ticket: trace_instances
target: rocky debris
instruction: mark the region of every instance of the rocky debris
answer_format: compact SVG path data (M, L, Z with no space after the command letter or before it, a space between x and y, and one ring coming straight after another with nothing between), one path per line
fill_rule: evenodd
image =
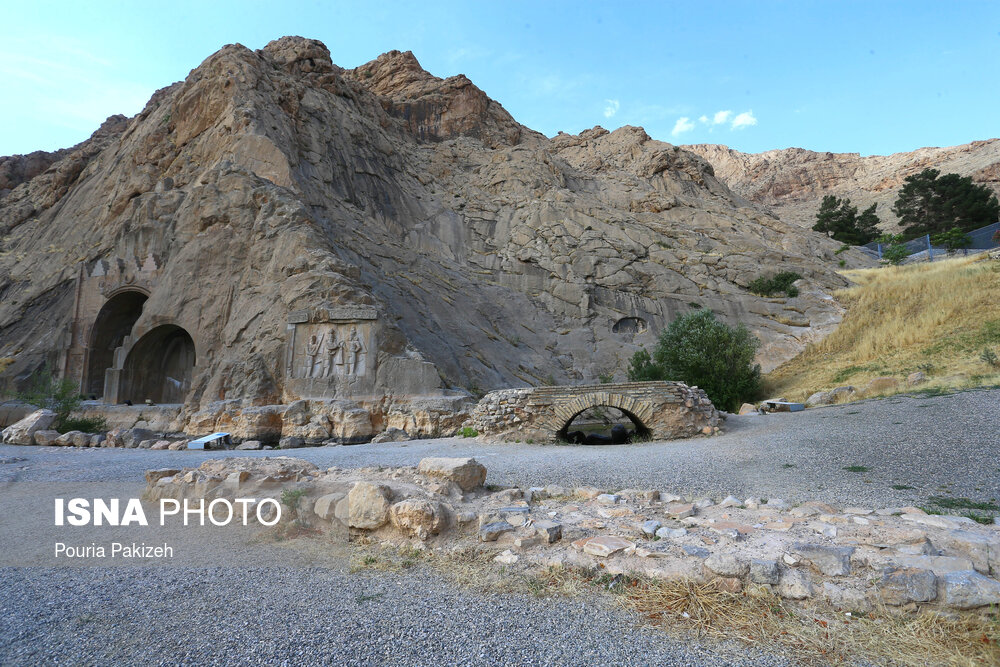
M259 440L246 440L235 447L236 450L247 451L254 451L262 449L263 445Z
M395 427L391 427L372 438L371 443L376 444L391 442L400 442L410 440L410 436L403 430Z
M61 434L57 431L53 430L39 430L34 433L34 444L41 446L46 446L59 444L57 441Z
M917 568L906 568L888 567L883 570L881 579L877 585L879 593L886 604L899 606L912 602L928 602L937 597L937 578L934 573L928 570Z
M0 439L4 444L23 445L33 445L35 432L47 430L56 419L56 414L50 410L42 409L31 413L22 419L3 430Z
M279 449L294 449L304 447L304 441L302 438L295 436L287 436L279 439Z
M552 487L461 490L455 482L410 468L319 469L306 461L287 457L212 459L195 468L148 471L145 498L281 497L288 488L305 491L297 517L323 529L342 528L394 545L416 540L434 549L476 546L493 556L509 552L519 558L505 557L498 562L525 568L544 567L554 563L595 566L610 574L643 573L654 578L680 576L713 582L722 590L738 592L746 585L770 586L780 596L799 600L820 596L846 611L866 610L883 603L908 609L916 604L967 610L994 603L999 589L995 568L1000 550L1000 528L963 521L913 522L912 517L927 516L915 508L838 507L813 501L791 507L786 503L712 503L710 498L685 499L668 491L579 489L579 494ZM678 504L700 507L695 514L679 519L670 517ZM601 495L616 496L615 503L600 502Z
M443 479L454 482L464 491L470 491L482 485L486 478L486 468L473 458L449 458L434 457L422 459L419 463L418 468L419 472L424 475Z
M743 403L738 412L739 415L748 415L759 414L757 409L755 405L748 403Z
M811 407L826 405L849 401L854 399L858 392L853 386L842 386L829 390L816 392L807 398L805 405Z
M926 374L922 371L918 371L909 374L906 379L907 386L916 386L925 382L926 382L927 378Z

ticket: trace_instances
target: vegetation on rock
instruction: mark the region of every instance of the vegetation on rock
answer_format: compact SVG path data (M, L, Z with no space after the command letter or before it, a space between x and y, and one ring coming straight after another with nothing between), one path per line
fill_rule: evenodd
M785 271L766 278L762 276L755 279L749 283L748 289L752 292L759 295L768 297L778 295L783 293L790 298L798 296L799 290L792 284L803 277L799 273Z
M70 414L81 406L82 399L75 383L68 379L56 380L49 369L44 366L35 373L26 390L20 392L16 395L18 399L31 405L53 411L57 415L52 427L61 433L76 431L91 433L102 432L108 429L104 418L74 418Z
M703 389L718 409L735 411L742 402L755 397L760 385L760 366L753 361L760 343L743 324L733 327L717 320L709 309L700 309L681 316L661 332L652 356L644 348L634 354L629 364L628 375L630 381L666 380L683 382Z

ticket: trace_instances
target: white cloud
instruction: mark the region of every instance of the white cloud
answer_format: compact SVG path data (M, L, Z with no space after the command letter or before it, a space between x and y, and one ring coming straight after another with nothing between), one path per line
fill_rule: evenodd
M726 123L733 112L729 110L722 110L716 112L713 117L712 121L713 125L718 125Z
M698 120L703 124L705 124L709 123L709 118L705 115L701 115Z
M604 111L604 116L607 118L611 118L616 115L620 107L620 102L616 99L605 99L606 105Z
M743 128L757 125L757 120L753 114L752 109L739 114L732 120L731 127L732 130L743 129Z
M677 136L683 133L693 130L696 124L687 117L682 117L677 120L671 133L673 136Z

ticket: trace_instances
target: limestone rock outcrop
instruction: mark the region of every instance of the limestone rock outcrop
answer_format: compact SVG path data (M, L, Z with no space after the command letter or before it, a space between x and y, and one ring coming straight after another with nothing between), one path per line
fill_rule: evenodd
M906 177L930 168L971 177L975 183L985 185L1000 195L1000 139L995 138L952 147L931 147L888 155L861 156L856 153L815 152L797 148L773 150L755 154L743 153L721 145L703 144L682 146L686 150L701 156L713 165L716 176L735 192L749 200L766 207L783 221L811 228L823 197L827 195L850 198L860 211L875 203L884 229L894 232L898 220L891 210Z
M704 159L631 127L547 138L524 127L463 75L440 80L423 70L411 53L391 52L351 71L336 67L323 43L287 36L256 51L232 44L211 55L182 81L158 91L137 116L112 125L38 174L9 177L10 192L0 202L0 358L11 359L0 377L7 390L20 386L43 364L80 383L82 393L116 403L182 406L170 422L180 430L233 424L253 438L281 434L281 407L301 399L328 403L311 411L295 437L356 441L392 426L413 434L458 428L461 412L439 405L499 387L590 382L610 373L622 379L627 359L681 312L707 307L731 323L744 322L763 339L760 361L769 370L835 328L842 312L829 294L847 281L836 273L838 243L777 219L727 188ZM794 270L803 276L799 297L775 299L753 296L746 286L764 272Z

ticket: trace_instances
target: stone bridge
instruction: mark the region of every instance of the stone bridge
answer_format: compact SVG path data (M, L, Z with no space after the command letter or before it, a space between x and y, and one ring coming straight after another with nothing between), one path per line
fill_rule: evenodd
M576 416L589 409L597 407L612 407L621 411L635 424L637 435L657 440L681 438L700 434L711 435L717 432L721 417L703 390L676 382L637 382L630 383L509 389L490 392L481 399L472 415L474 428L484 437L510 441L552 442L566 435L567 428Z

